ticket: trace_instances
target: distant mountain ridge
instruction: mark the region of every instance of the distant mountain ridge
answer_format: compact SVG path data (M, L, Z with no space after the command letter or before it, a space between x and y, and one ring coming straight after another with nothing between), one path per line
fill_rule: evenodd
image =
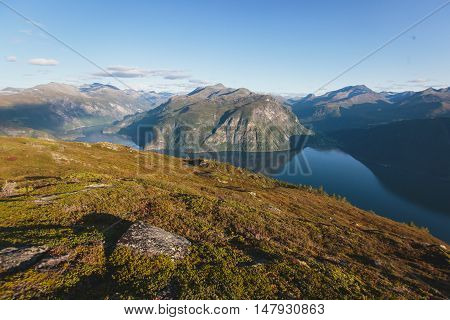
M400 93L382 92L378 93L362 85L350 86L318 96L310 95L291 103L293 112L305 123L312 124L314 129L325 132L353 128L364 128L373 125L395 121L411 119L423 119L450 116L450 88L438 89L430 88L420 92L405 91Z
M185 95L172 97L166 103L155 109L140 115L135 121L122 127L119 133L130 136L140 146L150 150L177 150L204 151L269 151L290 149L299 137L313 134L310 130L303 127L293 113L277 99L269 95L257 94L243 88L236 89L228 88L221 84L198 88Z
M104 124L123 119L125 116L148 110L167 100L170 94L129 90L122 90L111 85L96 83L85 85L79 87L60 83L50 83L25 89L6 88L0 92L0 132L12 135L19 135L58 136L64 135L67 131L82 127Z

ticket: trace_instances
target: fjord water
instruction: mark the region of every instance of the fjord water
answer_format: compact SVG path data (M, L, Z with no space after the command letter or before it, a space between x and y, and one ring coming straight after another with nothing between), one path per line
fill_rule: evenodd
M418 226L428 228L433 235L445 241L450 241L450 203L449 199L450 181L441 180L426 176L421 176L408 172L403 172L398 168L392 168L369 164L364 164L348 154L337 149L321 150L308 147L300 152L296 151L260 153L227 152L190 155L190 157L205 157L228 162L234 165L247 168L253 171L260 172L279 180L295 184L310 185L317 188L322 187L327 193L343 196L351 203L360 208L373 211L378 214L400 222L413 223Z
M88 142L92 143L101 142L106 142L124 145L136 149L140 148L131 140L124 136L116 134L105 134L101 131L107 126L102 126L98 126L83 128L79 130L80 136L74 140L80 142Z

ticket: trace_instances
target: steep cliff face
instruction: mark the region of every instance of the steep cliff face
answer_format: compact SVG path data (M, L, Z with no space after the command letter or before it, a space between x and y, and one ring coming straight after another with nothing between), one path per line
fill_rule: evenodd
M271 96L252 93L246 89L229 89L220 84L213 86L197 89L187 95L174 97L157 109L149 111L146 115L124 128L119 132L129 135L141 146L149 150L229 151L233 150L246 151L264 151L285 150L292 147L292 143L300 137L311 135L311 131L302 126L296 116L279 101Z

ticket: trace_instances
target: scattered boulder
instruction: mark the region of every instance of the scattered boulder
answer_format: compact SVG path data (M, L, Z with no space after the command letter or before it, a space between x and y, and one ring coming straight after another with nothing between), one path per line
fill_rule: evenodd
M115 151L118 151L120 147L121 146L112 143L106 142L100 142L95 144L97 145L104 148Z
M192 166L208 167L209 164L207 160L200 158L194 158L192 159L185 159L184 161L187 165Z
M166 255L174 259L181 259L188 253L191 245L190 241L178 235L166 231L157 227L148 225L141 221L140 221L133 224L118 241L118 247L120 245L131 248L141 253L149 256Z
M69 260L70 254L66 254L66 255L57 256L53 256L46 258L42 259L36 266L36 269L40 271L48 271L54 269L63 263Z
M16 182L10 182L6 181L2 187L0 191L0 198L5 197L5 198L8 197L12 196L16 194L16 186L17 186Z
M87 189L91 189L104 188L112 186L109 184L98 183L96 184L89 184L91 185L87 186Z
M6 273L23 270L33 265L40 260L43 256L48 250L48 248L44 246L35 246L33 247L24 247L20 248L14 247L10 247L0 250L0 273Z

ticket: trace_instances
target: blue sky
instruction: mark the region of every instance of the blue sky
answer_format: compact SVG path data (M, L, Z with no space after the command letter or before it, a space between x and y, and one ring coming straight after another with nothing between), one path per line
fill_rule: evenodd
M245 1L108 1L2 0L111 73L120 77L122 82L134 88L176 91L188 91L197 86L220 82L231 87L244 87L260 92L299 94L313 92L348 67L444 3L446 0L408 1ZM450 84L450 4L448 6L328 86L325 91L336 89L347 85L364 84L376 90L421 90L428 86L442 87ZM72 52L0 4L0 87L25 87L53 81L80 84L96 81L124 86Z

